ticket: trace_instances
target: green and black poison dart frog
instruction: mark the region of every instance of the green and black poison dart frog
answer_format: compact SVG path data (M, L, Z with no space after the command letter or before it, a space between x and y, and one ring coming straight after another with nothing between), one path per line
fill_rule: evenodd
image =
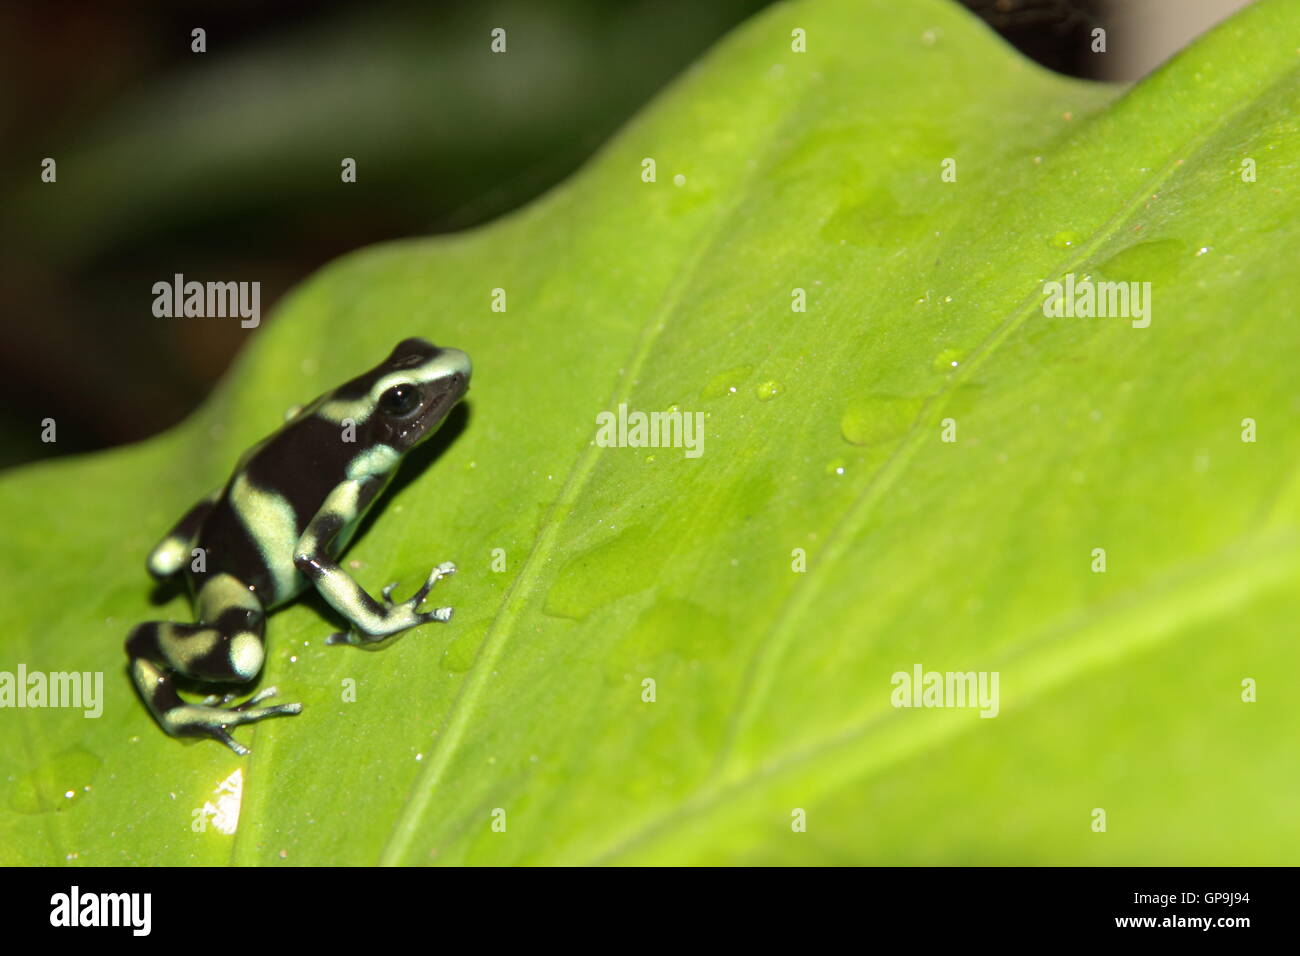
M370 596L336 561L366 512L392 477L404 455L433 434L468 388L472 365L466 353L412 338L402 341L380 365L295 411L280 429L247 451L222 489L195 505L148 555L148 570L161 580L185 570L199 623L148 622L134 627L125 644L133 680L159 725L172 736L210 736L242 755L250 752L229 734L233 726L300 712L300 703L257 706L279 692L268 687L238 706L228 706L238 694L213 695L195 704L177 694L177 676L205 682L250 683L260 672L264 659L264 616L312 585L351 624L350 631L329 636L327 643L366 644L428 622L450 620L452 608L419 609L435 582L456 570L450 562L438 564L412 598L397 604L391 599L392 584L382 590L382 604Z

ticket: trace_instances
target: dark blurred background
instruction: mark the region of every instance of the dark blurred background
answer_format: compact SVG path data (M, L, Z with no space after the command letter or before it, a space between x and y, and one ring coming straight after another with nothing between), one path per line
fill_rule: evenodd
M333 0L110 3L7 4L0 13L0 250L0 467L142 439L181 420L200 402L252 334L237 322L154 318L151 285L179 273L196 280L259 280L264 324L282 293L332 258L375 241L466 229L520 206L570 174L654 94L726 32L767 5L769 0L533 0L344 3ZM1177 29L1187 29L1187 6L1234 6L1245 0L1153 0L1108 8L1103 0L965 0L966 4L1027 54L1053 69L1078 76L1138 76L1160 52L1141 55L1132 39L1154 31L1123 24L1136 6L1179 10ZM1111 34L1109 59L1090 53L1091 30L1114 25L1130 42ZM508 54L489 54L490 30L508 28ZM58 422L57 444L40 442L40 421L49 416ZM340 160L357 158L358 182L340 184ZM44 157L57 160L57 184L39 181ZM191 29L205 28L207 53L191 53Z

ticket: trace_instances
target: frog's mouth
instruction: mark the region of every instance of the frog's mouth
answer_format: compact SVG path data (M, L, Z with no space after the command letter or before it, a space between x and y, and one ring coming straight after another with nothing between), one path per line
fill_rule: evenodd
M450 412L457 402L461 400L469 390L469 377L463 373L457 372L447 378L443 391L438 394L419 418L418 423L426 436L433 433Z

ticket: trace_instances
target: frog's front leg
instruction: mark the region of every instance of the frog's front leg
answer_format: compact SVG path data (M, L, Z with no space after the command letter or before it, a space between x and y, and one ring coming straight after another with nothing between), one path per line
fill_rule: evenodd
M344 529L356 522L383 487L383 481L368 477L345 481L332 491L319 511L308 524L295 549L295 565L314 585L327 602L348 620L352 628L347 634L330 636L329 643L364 643L376 641L424 623L448 621L453 613L449 606L422 612L419 607L439 579L455 572L455 566L448 561L433 568L424 585L408 600L396 604L390 597L392 584L383 590L383 604L373 598L339 566L330 553L330 545Z
M259 674L265 657L262 641L265 615L258 600L236 579L229 575L217 575L206 582L199 596L200 623L191 625L149 621L133 629L126 642L132 677L144 701L165 731L173 736L210 736L242 755L250 752L230 735L229 728L269 717L300 713L301 705L297 703L255 707L277 691L269 687L237 707L213 706L216 698L210 697L195 705L181 699L174 684L177 675L210 682L249 682ZM229 703L229 695L220 702Z

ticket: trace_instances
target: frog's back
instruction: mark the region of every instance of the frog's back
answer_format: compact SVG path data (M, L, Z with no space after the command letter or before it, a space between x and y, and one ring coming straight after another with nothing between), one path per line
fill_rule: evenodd
M308 585L294 565L295 545L333 488L344 479L347 465L355 453L341 439L338 425L309 413L288 424L256 447L236 468L199 531L196 545L203 553L203 568L197 571L191 566L188 575L193 593L198 594L208 577L228 573L250 587L267 610L291 599Z

